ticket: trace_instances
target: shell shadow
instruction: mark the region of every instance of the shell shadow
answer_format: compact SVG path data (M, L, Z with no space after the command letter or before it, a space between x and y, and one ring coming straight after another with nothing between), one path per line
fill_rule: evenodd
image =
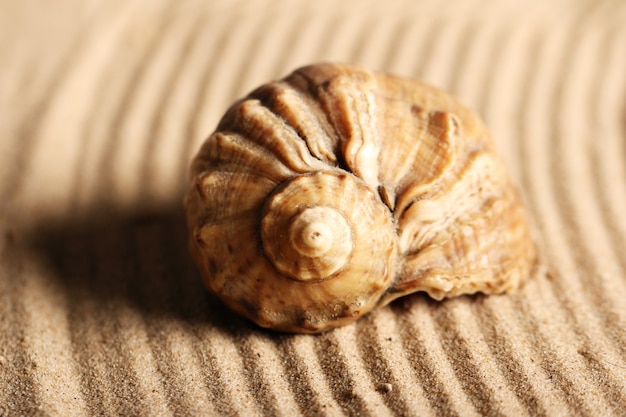
M67 296L69 313L77 316L94 311L110 311L117 308L131 308L141 313L145 320L171 319L184 321L188 324L215 327L232 334L249 333L253 327L245 321L230 313L220 301L209 295L203 286L199 274L187 249L187 235L183 209L173 205L149 210L139 209L135 210L97 209L78 216L45 221L30 227L25 236L27 249L43 267L44 275L53 279Z

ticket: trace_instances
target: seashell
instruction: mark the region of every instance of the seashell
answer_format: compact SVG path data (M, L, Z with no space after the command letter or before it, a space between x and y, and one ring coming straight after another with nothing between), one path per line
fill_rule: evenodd
M474 114L445 93L416 81L373 72L347 65L321 64L300 68L282 80L264 85L231 106L191 164L191 183L185 198L191 251L207 288L233 310L264 327L288 332L316 333L349 323L377 307L416 291L424 291L437 300L469 293L503 293L518 287L531 272L536 256L521 201L507 175L486 128Z

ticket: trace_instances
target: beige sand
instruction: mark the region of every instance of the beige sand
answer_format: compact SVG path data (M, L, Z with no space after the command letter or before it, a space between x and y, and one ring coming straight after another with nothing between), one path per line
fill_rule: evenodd
M165 415L408 415L606 416L626 414L626 139L626 5L620 1L573 0L551 1L320 0L196 1L134 0L37 2L0 0L0 416ZM187 251L181 203L187 163L231 101L269 79L283 76L297 66L323 60L350 62L425 80L454 94L485 118L529 207L548 274L540 273L519 292L506 296L461 298L437 304L421 294L399 301L350 326L319 336L292 336L267 333L230 314L205 293Z

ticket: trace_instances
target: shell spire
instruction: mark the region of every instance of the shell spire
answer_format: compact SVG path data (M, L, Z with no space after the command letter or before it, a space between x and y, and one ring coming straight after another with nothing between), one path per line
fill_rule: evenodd
M484 125L474 114L445 93L419 82L345 65L321 64L300 68L285 78L259 87L228 110L191 165L191 183L185 199L191 250L208 289L232 309L264 327L291 332L316 333L352 322L374 308L414 291L424 291L436 299L478 292L499 293L517 288L531 272L536 256L520 198L510 182Z

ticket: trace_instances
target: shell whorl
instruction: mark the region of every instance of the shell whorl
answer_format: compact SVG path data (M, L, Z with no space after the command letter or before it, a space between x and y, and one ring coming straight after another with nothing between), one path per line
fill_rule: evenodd
M262 86L230 108L191 164L191 186L185 200L190 234L190 247L208 288L234 310L265 327L293 332L319 332L348 323L377 306L414 291L425 291L437 299L472 292L501 292L516 287L530 271L535 255L519 198L508 180L488 134L478 118L446 94L418 82L371 72L346 65L320 64L299 69L286 78Z
M346 174L319 171L311 175L302 175L291 180L283 187L269 198L261 224L263 246L267 255L277 269L289 277L301 281L321 281L346 268L352 257L355 244L364 237L359 230L353 230L354 221L363 221L374 223L375 219L359 219L354 217L355 213L373 210L356 210L351 206L355 203L345 200L338 200L332 196L342 193L355 196L360 192L367 193L368 189L361 184L362 190L357 190L360 184ZM371 198L367 201L358 203L377 205L375 199ZM379 209L377 215L390 217L384 211Z

